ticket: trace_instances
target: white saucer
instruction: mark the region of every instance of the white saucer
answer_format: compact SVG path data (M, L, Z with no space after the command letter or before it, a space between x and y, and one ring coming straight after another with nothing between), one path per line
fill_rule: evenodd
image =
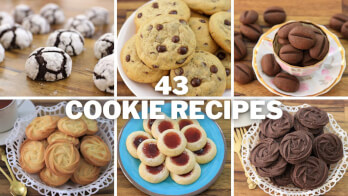
M36 110L34 104L29 100L25 100L23 104L18 108L18 117L20 117L22 118L29 115L34 115L36 114ZM12 131L12 129L8 131L0 133L0 146L6 144L6 140L10 135Z

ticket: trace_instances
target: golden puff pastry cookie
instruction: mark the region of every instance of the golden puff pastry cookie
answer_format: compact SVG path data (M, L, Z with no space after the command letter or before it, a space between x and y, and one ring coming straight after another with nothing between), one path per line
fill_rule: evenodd
M200 126L195 124L191 124L183 128L181 131L184 135L187 141L187 146L185 147L192 151L194 151L202 149L206 144L207 140L207 136L205 130Z
M25 140L22 144L20 148L20 157L19 162L23 170L29 173L36 173L38 172L45 167L45 161L44 157L45 153L46 143L43 141Z
M137 155L141 161L142 162L149 166L157 166L163 163L165 159L165 158L164 154L161 153L159 149L158 150L157 141L154 139L147 139L140 144L137 150Z
M92 119L88 119L85 115L82 115L80 119L81 119L85 122L87 126L87 130L86 134L89 135L93 135L97 133L99 129L98 128L98 123L97 121Z
M151 132L153 137L156 139L158 139L159 135L165 131L166 130L170 129L174 129L179 130L179 126L176 120L169 119L167 116L165 119L159 119L155 120L151 128Z
M55 116L42 116L40 117L36 117L26 128L25 133L26 131L26 136L31 140L42 140L47 138L57 127L57 123L60 118L61 117Z
M143 127L145 131L151 135L152 135L151 130L153 124L156 119L144 119L143 122ZM168 118L165 113L160 112L161 115L165 116L165 118ZM150 114L147 115L150 116Z
M73 143L65 141L55 141L57 142L51 144L46 148L45 155L45 159L46 167L52 171L55 175L66 175L73 174L77 168L79 164L80 159L80 155L79 152Z
M215 156L217 152L216 146L214 142L210 139L208 137L206 145L201 149L193 152L196 158L196 161L200 164L204 164L209 162L214 159Z
M110 162L111 158L111 153L106 143L98 136L84 136L81 143L80 148L80 150L83 156L87 162L93 165L98 166L100 167L105 166Z
M143 131L134 131L136 132L132 132L127 138L126 142L126 146L128 151L134 158L138 158L137 151L138 146L145 140L150 139L152 139L151 135Z
M51 144L57 141L67 141L73 143L76 147L79 143L79 140L76 138L68 135L60 131L56 131L52 133L47 139L48 144Z
M185 150L187 143L186 139L183 133L178 130L172 129L171 129L164 131L160 136L159 134L158 143L158 147L161 153L162 153L167 156L176 156L181 154Z
M54 187L56 187L64 184L70 179L71 175L57 175L55 174L46 167L39 173L39 176L42 181L49 186Z
M86 185L91 183L98 179L100 172L100 168L96 166L92 165L88 163L82 158L81 159L78 167L75 171L71 177L71 179L74 183L82 185Z
M185 174L191 171L194 167L196 163L195 157L193 153L190 150L186 149L185 150L182 154L174 157L167 157L165 163L168 170L173 173L179 175Z
M145 180L151 183L159 183L165 180L169 176L169 172L167 168L166 168L164 164L159 165L154 167L145 165L144 163L141 163L139 167L139 175Z
M195 163L194 169L189 172L185 174L179 175L172 173L171 174L171 178L177 183L182 185L186 185L191 184L197 180L200 177L201 173L201 169L198 163Z
M185 127L192 124L200 125L198 121L194 119L189 119L189 116L188 119L186 119L178 118L177 121L179 126L179 130L181 130Z
M87 132L87 126L85 122L81 119L78 119L74 120L67 117L64 117L58 121L58 130L68 135L75 137L79 137L85 135Z

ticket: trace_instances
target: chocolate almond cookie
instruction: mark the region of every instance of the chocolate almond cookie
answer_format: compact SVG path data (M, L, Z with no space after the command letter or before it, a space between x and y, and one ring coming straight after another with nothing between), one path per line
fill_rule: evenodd
M276 87L286 92L295 92L299 89L300 83L298 79L296 77L284 72L281 72L275 76L274 81L273 81Z
M280 153L285 160L289 163L293 164L297 164L302 162L306 160L311 154L312 150L312 139L306 132L302 131L296 131L285 135L280 144Z
M253 148L250 154L250 162L256 167L267 167L273 164L279 157L280 156L279 151L279 144L274 139L270 138L265 138L267 139L260 140L258 144Z
M283 8L275 6L273 6L266 9L263 16L264 16L264 21L269 24L272 25L274 25L282 23L286 20L286 14Z
M247 10L243 12L242 12L240 16L240 22L243 24L252 24L257 22L258 18L258 13L254 10Z
M234 31L234 39L238 39L236 38L240 39L243 39L242 34L238 31Z
M313 149L315 156L321 159L327 163L328 164L334 164L341 160L343 157L343 145L341 140L337 135L330 133L325 133L315 138L313 145Z
M279 38L277 40L279 44L284 45L290 44L289 40L286 38L277 37Z
M296 26L298 27L294 27L289 33L288 38L292 46L298 49L305 50L309 49L313 47L316 41L315 32L314 34L313 28L305 26Z
M274 76L280 72L281 70L281 69L278 63L277 63L275 58L273 54L267 54L263 56L261 60L261 64L262 70L266 75L270 76Z
M342 25L341 29L341 33L343 37L347 39L348 37L348 22L346 22Z
M333 15L331 18L329 23L330 27L338 31L340 31L343 24L348 21L348 16L347 16L343 14L340 13Z
M277 36L278 34L278 37L286 39L284 38L286 38L287 40L289 32L295 27L297 26L301 26L303 25L299 22L294 22L292 23L288 23L280 28L278 31Z
M303 54L304 54L301 64L299 65L302 66L304 66L302 67L313 65L317 63L319 61L311 57L308 50L306 50L306 52L305 50Z
M303 51L295 48L291 45L290 44L282 46L279 52L279 57L284 61L290 64L294 65L302 61L303 57Z
M242 39L236 38L234 40L234 60L238 60L237 61L242 59L246 56L247 52L246 46Z
M315 59L318 60L322 60L327 55L329 48L329 43L327 39L324 35L316 34L316 40L315 44L309 51L310 56ZM347 26L348 28L348 23Z
M261 26L257 24L248 24L244 25L241 25L240 30L244 37L245 37L251 41L257 41L263 32Z
M254 80L255 78L254 73L251 67L245 64L237 62L234 67L234 80L239 83L242 84L246 84Z

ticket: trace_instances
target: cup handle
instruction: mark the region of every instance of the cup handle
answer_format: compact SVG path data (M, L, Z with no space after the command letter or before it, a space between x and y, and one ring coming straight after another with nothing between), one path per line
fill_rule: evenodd
M18 108L26 101L24 100L16 100L17 104L17 108Z

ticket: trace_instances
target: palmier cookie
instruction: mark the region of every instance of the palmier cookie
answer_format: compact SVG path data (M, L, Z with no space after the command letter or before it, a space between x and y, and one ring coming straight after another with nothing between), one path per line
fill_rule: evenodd
M100 172L100 168L96 166L92 165L88 163L82 158L81 159L78 167L75 171L71 177L71 179L74 183L82 185L86 185L91 183L98 179Z
M55 116L44 116L40 117L36 117L26 128L25 133L26 131L26 136L31 140L42 140L47 138L57 127L57 123L60 118L61 117Z
M155 120L153 124L152 125L151 130L152 136L156 139L158 139L161 134L165 131L169 129L174 129L179 130L179 126L176 120L169 119L167 116L165 119L159 119Z
M46 167L39 173L39 176L42 181L49 186L54 187L56 187L64 184L70 179L71 175L72 174L66 175L58 175L54 174L51 170Z
M196 125L200 125L198 121L194 119L190 119L189 115L187 119L178 118L177 120L179 127L180 131L181 130L185 127L189 125L196 124Z
M145 131L151 135L152 135L151 130L153 124L156 119L144 119L143 122L143 127ZM165 118L169 118L164 113L160 112L161 115L165 116ZM150 115L149 113L148 116Z
M196 161L200 164L204 164L209 162L215 158L217 151L215 143L211 140L212 139L207 138L207 142L205 146L201 149L193 152L196 158Z
M85 115L82 115L80 119L84 121L87 126L87 130L86 135L93 135L97 133L99 129L98 128L98 123L97 121L92 119L88 119Z
M47 148L45 152L45 161L46 167L52 171L55 175L66 175L73 174L77 168L80 160L80 156L79 152L73 143L64 141L58 141L49 145Z
M81 143L80 148L81 153L87 162L93 165L103 167L101 166L105 166L110 162L111 158L111 153L106 143L98 136L84 136Z
M47 139L48 144L51 144L57 141L62 141L60 140L70 142L74 144L76 147L79 143L79 140L76 138L68 135L64 133L59 131L56 131L52 133Z
M127 138L126 142L126 146L128 151L134 158L138 158L137 153L137 149L140 144L144 141L148 139L152 139L151 135L143 131L134 131L136 132L132 132Z
M202 149L206 144L207 140L207 136L205 131L202 127L198 125L192 124L193 125L189 125L183 128L181 131L184 135L187 141L187 148L192 151L196 151Z
M176 175L178 174L171 173L171 178L177 183L182 185L186 185L191 184L197 180L200 177L201 173L201 169L198 163L195 163L195 165L193 169L189 172L181 175Z
M168 170L173 173L179 175L185 174L191 171L194 167L196 163L196 160L194 155L190 150L186 149L185 150L185 151L179 155L174 157L170 157L168 156L165 163Z
M172 129L168 129L161 134L158 139L158 147L161 153L165 154L167 156L175 156L179 155L184 152L185 148L187 144L187 141L183 133L178 130Z
M152 167L153 166L148 166L143 163L141 163L139 167L139 175L145 180L151 183L159 183L165 180L169 175L169 171L168 171L163 162L161 165Z
M75 137L79 137L85 135L87 132L87 126L85 122L81 119L78 119L74 120L67 117L64 117L58 121L58 130L68 135Z
M23 170L29 173L36 173L38 172L45 167L45 161L44 157L46 145L43 141L25 140L22 144L20 148L20 156L19 163Z
M145 164L149 166L157 166L163 163L165 159L165 155L161 153L158 147L157 142L155 139L148 139L146 140L140 144L137 150L137 155L140 160Z

